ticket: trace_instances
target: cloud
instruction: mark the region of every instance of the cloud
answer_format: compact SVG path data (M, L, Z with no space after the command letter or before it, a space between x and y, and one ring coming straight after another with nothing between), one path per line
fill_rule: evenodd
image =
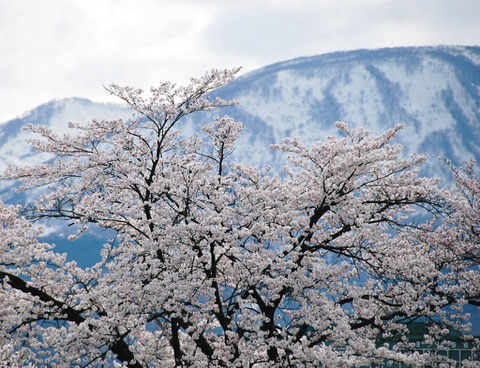
M0 113L0 122L3 116L13 117L38 104L54 98L80 96L106 100L110 98L101 85L113 82L124 84L152 84L165 79L177 80L182 68L189 69L199 54L194 47L199 43L196 36L205 19L200 8L169 2L145 1L134 3L121 0L97 1L39 1L2 2L0 9L0 48L2 55L0 62L0 94L8 99ZM183 70L188 75L189 70Z
M238 2L230 7L225 7L214 22L205 30L204 40L209 51L213 53L242 57L246 55L256 60L268 60L273 61L334 51L351 49L450 43L463 44L474 44L480 42L480 2L464 1L435 0L413 1L373 0L367 1L347 0L337 1L299 1L294 3L290 1L277 2Z
M163 80L182 82L213 67L221 68L241 65L247 71L275 62L297 57L342 50L408 45L441 44L480 44L480 1L460 0L337 0L251 0L235 1L213 0L144 0L136 2L124 0L22 0L2 0L0 4L0 94L2 98L0 123L50 99L74 96L86 97L100 101L112 101L102 86L113 82L144 88Z

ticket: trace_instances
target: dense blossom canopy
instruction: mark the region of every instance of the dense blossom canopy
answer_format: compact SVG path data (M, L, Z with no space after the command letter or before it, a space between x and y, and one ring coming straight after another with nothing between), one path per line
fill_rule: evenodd
M31 141L36 150L55 155L54 161L34 167L10 167L2 176L23 181L22 190L43 187L42 197L25 209L0 204L0 360L12 365L28 362L34 365L85 367L116 364L131 367L310 367L315 366L344 367L388 360L416 365L446 362L446 357L414 351L406 337L409 321L425 321L430 331L424 341L437 349L446 348L445 336L451 328L465 335L469 327L461 308L466 304L479 305L479 183L472 166L454 172L460 191L439 190L436 179L419 177L417 168L426 158L421 155L403 159L400 146L391 144L402 124L377 135L338 122L339 136L308 146L293 138L271 147L284 152L288 159L283 175L232 162L229 158L243 126L226 115L204 125L202 133L185 138L177 128L183 116L200 111L208 111L236 103L208 97L210 91L231 81L237 71L213 71L181 88L165 82L146 95L140 90L111 86L108 90L129 104L136 113L131 120L94 121L84 126L71 123L72 135L59 136L46 127L27 127L41 137ZM92 223L115 234L101 249L101 262L84 270L54 251L53 245L38 242L39 230L28 221L44 218L59 218L78 225L70 238L73 242Z

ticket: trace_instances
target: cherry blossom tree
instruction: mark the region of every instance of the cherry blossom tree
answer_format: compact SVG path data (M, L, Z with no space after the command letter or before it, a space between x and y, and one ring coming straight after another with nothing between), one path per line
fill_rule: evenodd
M455 195L449 198L449 211L441 226L433 232L424 234L426 243L435 244L435 249L431 252L437 268L444 270L442 280L435 292L446 298L461 311L464 304L480 308L480 177L478 173L478 168L475 161L471 161L461 168L457 168L447 161L452 171L456 190Z
M448 223L452 224L457 231L458 229L459 238L457 244L461 243L463 247L461 252L468 265L480 265L480 182L479 167L473 159L462 168L457 168L447 162L450 166L454 175L454 179L458 192L460 200L460 205L458 210L448 219ZM480 306L480 302L474 305ZM476 286L480 286L477 282Z
M449 191L438 188L436 179L418 177L417 167L426 159L421 154L402 159L400 146L391 143L402 124L377 135L338 122L339 136L308 146L293 138L271 147L284 152L288 159L283 175L230 161L243 125L227 116L219 117L203 126L203 133L185 137L178 128L185 115L232 105L236 102L209 97L209 92L231 81L237 71L213 71L181 88L165 82L145 95L144 91L112 85L108 90L130 105L136 113L130 120L94 121L84 126L71 124L72 134L59 136L46 127L29 126L40 138L31 141L35 149L56 156L51 162L33 167L9 167L2 177L23 181L22 191L42 187L43 195L32 205L22 209L1 204L0 213L0 315L0 355L9 365L21 362L51 366L91 366L112 365L131 367L342 367L390 361L416 365L431 363L442 357L408 350L407 323L421 319L434 322L426 339L431 345L442 340L446 329L461 324L451 308L465 300L464 289L454 293L446 265L437 263L439 251L431 241L439 238L438 222L454 213L453 205L460 203ZM69 238L73 241L91 226L108 229L115 235L100 248L102 261L84 270L55 251L53 245L38 242L39 231L29 220L56 218L78 225ZM420 225L414 216L417 212L429 220ZM390 349L385 342L392 340L402 344Z

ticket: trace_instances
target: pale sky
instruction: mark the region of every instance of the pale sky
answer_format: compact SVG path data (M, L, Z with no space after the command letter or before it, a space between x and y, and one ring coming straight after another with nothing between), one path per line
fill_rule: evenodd
M437 45L480 45L480 0L136 0L0 0L0 122L4 122L52 99L67 97L85 97L97 101L116 101L102 87L111 83L146 88L165 80L181 83L212 68L243 67L242 73L273 63L303 56L311 56L335 51L402 46Z

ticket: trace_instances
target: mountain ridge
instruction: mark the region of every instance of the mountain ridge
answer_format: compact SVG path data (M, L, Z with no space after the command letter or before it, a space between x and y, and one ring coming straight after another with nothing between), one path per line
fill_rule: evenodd
M238 99L241 105L208 114L196 114L185 119L182 127L187 134L197 131L202 124L211 120L213 115L228 114L244 123L246 128L238 143L238 147L233 159L262 167L271 166L277 171L281 170L283 159L279 153L270 150L269 144L280 143L286 136L295 136L309 143L338 133L332 124L336 121L344 121L353 127L362 126L377 134L396 124L406 122L406 127L397 140L404 145L406 155L415 152L425 152L431 157L425 169L425 174L439 176L446 180L443 165L434 158L444 156L458 165L471 158L480 158L480 148L477 142L480 136L480 46L441 46L382 48L372 50L364 49L301 57L272 64L242 75L231 83L213 92L213 96ZM102 119L128 118L133 112L123 104L99 103L80 97L74 97L47 102L0 126L0 170L8 164L38 163L45 159L37 156L20 143L29 135L19 128L26 123L49 125L60 134L66 132L69 120L84 124L93 118Z
M393 51L397 55L403 51L420 50L425 52L442 50L453 51L477 50L480 46L456 45L438 45L436 46L423 46L411 47L407 46L370 49L364 49L366 48L351 50L330 52L323 54L308 56L303 56L283 61L276 62L246 73L240 76L228 86L242 83L244 79L256 77L260 74L282 70L293 67L300 64L304 66L321 61L324 62L343 62L358 61L360 56L366 56L370 59L388 55L389 57ZM480 64L480 56L478 56L478 64ZM226 86L222 88L228 89L230 87Z
M400 139L408 153L423 151L425 147L433 157L442 155L442 150L438 149L438 141L443 141L444 150L456 164L462 164L461 159L479 157L480 151L470 137L479 137L480 115L479 103L480 67L480 48L475 46L430 46L426 47L409 47L369 50L346 51L295 59L270 65L242 76L230 84L217 91L218 95L228 98L235 97L241 102L239 107L230 109L229 113L250 125L247 129L252 129L248 119L263 127L263 131L273 129L274 141L277 142L288 135L305 137L311 141L337 133L331 128L334 121L341 120L355 126L364 126L377 133L398 123L406 122L407 126L403 134L409 138ZM318 134L314 137L307 131L314 128L322 130L326 134ZM291 112L281 114L275 113L286 109L282 104L291 106ZM428 175L439 171L438 163L433 165ZM261 112L259 105L271 104ZM296 119L300 123L288 124ZM290 90L290 99L285 97ZM311 111L303 111L306 106ZM272 107L272 101L278 105ZM459 140L458 134L464 135Z
M241 106L225 109L226 113L244 122L246 127L236 159L261 166L278 166L280 161L276 152L270 152L268 144L277 143L290 134L306 139L309 143L337 133L332 124L339 119L353 126L363 126L377 133L398 123L406 122L407 126L400 141L406 148L406 153L425 151L435 158L443 153L457 164L462 164L461 159L480 157L480 149L472 137L480 137L480 46L451 46L441 45L437 46L366 49L336 52L297 58L272 64L242 75L230 84L219 89L213 94L226 98L238 98ZM27 122L53 124L55 128L64 133L68 121L86 122L94 117L101 118L127 117L131 112L125 105L109 103L96 103L84 98L74 97L60 100L52 100L0 126L0 168L6 164L5 156L13 163L22 162L11 155L5 155L5 147L14 145L7 139L21 135L19 127ZM184 127L188 133L197 130L199 125L217 113L207 115L196 115L186 120ZM437 167L429 170L428 174L438 174L438 165L431 164ZM256 156L251 150L262 152ZM27 154L23 158L32 158Z

